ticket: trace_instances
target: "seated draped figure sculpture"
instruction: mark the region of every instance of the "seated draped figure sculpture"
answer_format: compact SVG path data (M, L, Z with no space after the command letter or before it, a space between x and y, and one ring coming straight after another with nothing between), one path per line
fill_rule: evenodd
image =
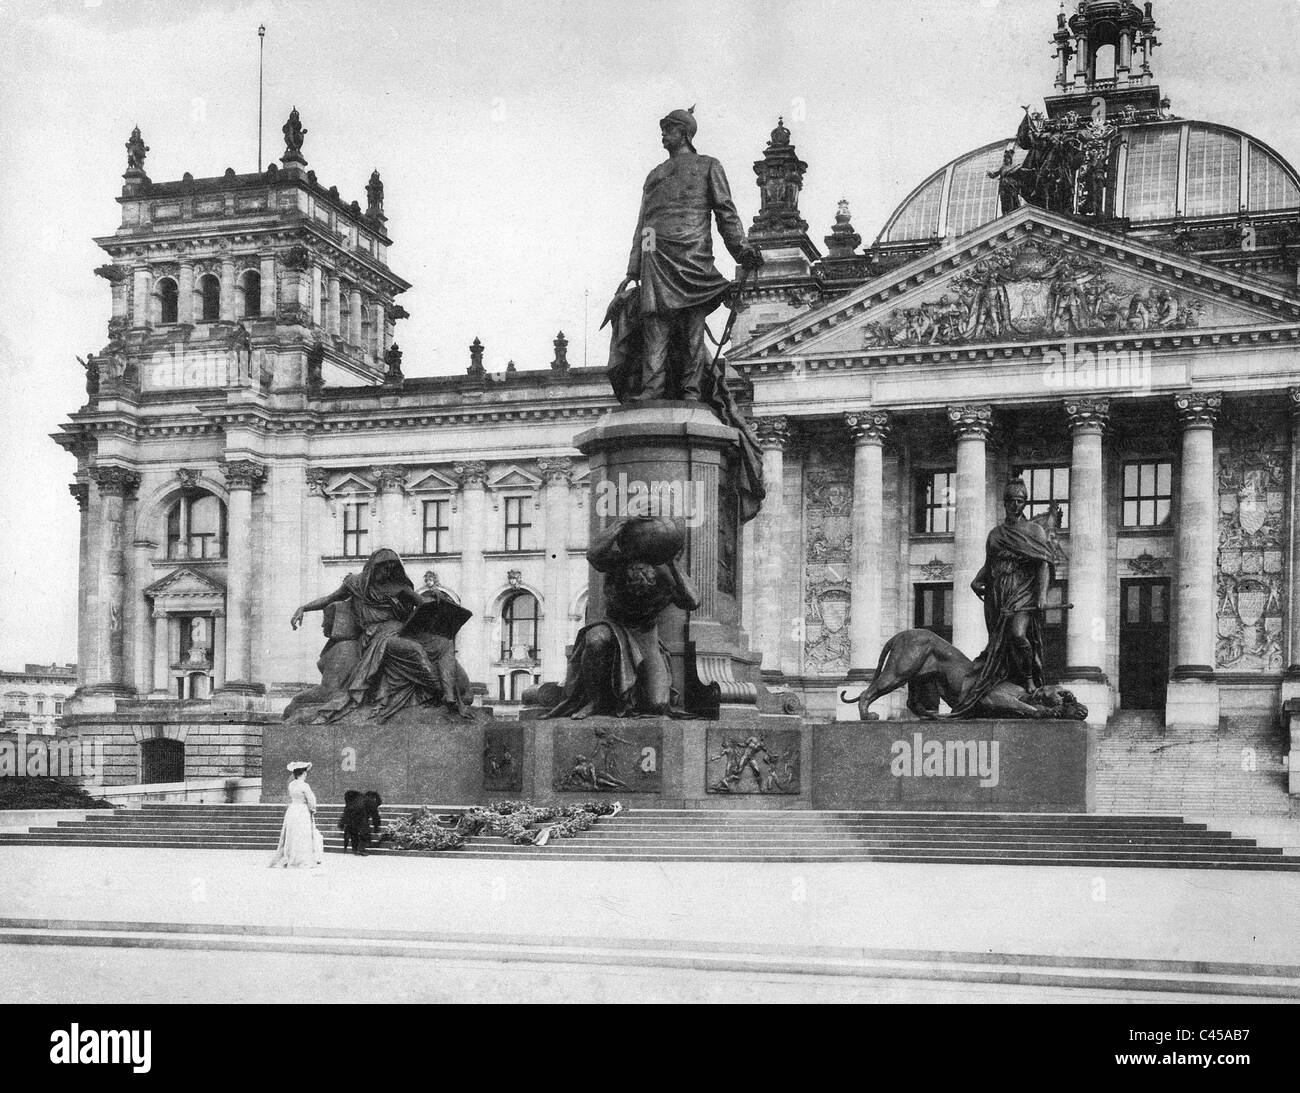
M355 711L370 710L381 722L410 707L438 704L457 717L467 717L472 698L468 677L455 656L454 634L470 614L443 594L418 596L396 552L383 547L371 554L361 574L349 574L337 590L303 605L294 612L290 625L297 630L306 611L325 611L328 641L318 662L323 684L296 697L286 710L286 719L314 705L313 720L333 722Z

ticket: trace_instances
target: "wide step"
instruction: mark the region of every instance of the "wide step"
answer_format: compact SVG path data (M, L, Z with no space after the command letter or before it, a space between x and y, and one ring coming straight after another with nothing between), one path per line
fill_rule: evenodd
M739 862L872 862L1300 871L1300 858L1171 815L979 814L900 812L733 811L719 810L632 810L605 819L571 839L555 839L546 847L510 844L496 837L477 837L455 852L397 851L389 845L373 844L370 853L387 856L435 856L446 860L521 859L544 861ZM20 832L0 833L0 845L27 845L185 849L272 850L278 839L284 807L276 804L149 804ZM321 806L316 818L328 852L342 852L338 806ZM385 822L408 816L414 805L384 806ZM436 807L451 823L464 806Z

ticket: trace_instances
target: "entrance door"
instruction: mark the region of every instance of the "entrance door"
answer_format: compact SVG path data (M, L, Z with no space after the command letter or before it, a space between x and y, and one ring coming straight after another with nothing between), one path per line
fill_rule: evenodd
M953 609L953 583L928 583L914 585L914 627L933 631L951 643L952 637Z
M1120 706L1125 709L1161 710L1165 707L1166 687L1169 675L1169 630L1170 578L1157 577L1121 580L1120 613L1119 672Z

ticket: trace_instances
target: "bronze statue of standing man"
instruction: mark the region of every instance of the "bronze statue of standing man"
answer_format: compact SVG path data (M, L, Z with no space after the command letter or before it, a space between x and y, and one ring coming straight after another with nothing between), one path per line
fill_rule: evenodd
M724 242L735 261L750 269L762 263L761 255L747 240L720 161L697 153L692 142L698 126L691 110L675 110L660 120L661 142L669 157L650 172L644 184L638 221L624 281L619 285L611 312L619 306L629 285L637 283L636 301L643 343L638 376L628 376L626 395L615 387L622 402L665 398L710 402L711 357L705 338L705 319L729 294L731 284L715 267L712 246L712 221L715 217Z

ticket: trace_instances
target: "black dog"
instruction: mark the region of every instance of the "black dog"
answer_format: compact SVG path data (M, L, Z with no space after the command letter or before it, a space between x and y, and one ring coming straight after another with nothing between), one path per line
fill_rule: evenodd
M351 847L357 854L364 855L373 836L379 832L381 824L380 811L382 800L376 791L363 792L349 789L344 796L344 807L337 826L343 831L345 853Z
M344 807L337 826L343 831L344 852L351 847L357 854L365 854L365 848L369 841L371 824L361 790L347 790L344 796Z

